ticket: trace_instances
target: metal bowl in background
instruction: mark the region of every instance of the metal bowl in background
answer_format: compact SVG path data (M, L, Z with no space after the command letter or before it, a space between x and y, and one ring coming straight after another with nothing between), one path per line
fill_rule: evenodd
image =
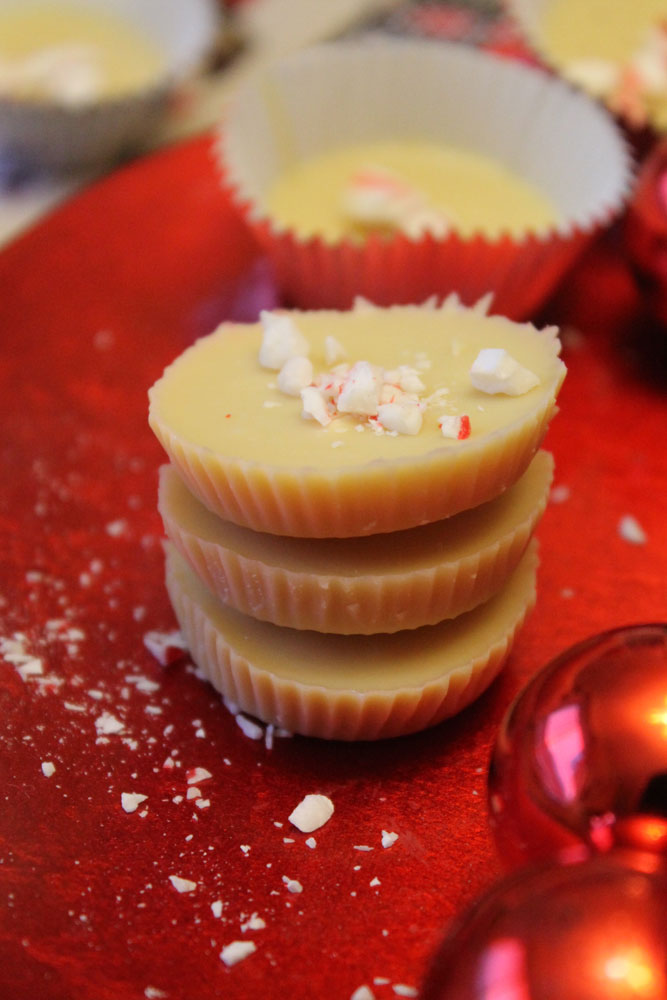
M99 167L138 151L163 120L171 98L178 86L199 70L215 45L221 25L221 8L216 0L65 0L64 8L104 13L120 19L159 49L163 57L162 65L154 78L137 88L114 96L99 96L68 103L48 96L24 96L0 90L0 156L18 167L62 171ZM30 7L44 9L43 0L19 0L24 14ZM17 0L0 0L0 13L17 7Z

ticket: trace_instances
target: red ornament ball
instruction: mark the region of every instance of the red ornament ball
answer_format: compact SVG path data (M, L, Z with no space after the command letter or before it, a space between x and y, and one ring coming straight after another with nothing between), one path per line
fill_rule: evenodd
M665 1000L667 990L667 875L659 858L636 851L618 849L574 864L550 863L517 871L498 884L455 924L434 959L423 987L420 1000Z
M489 777L490 820L499 852L508 865L548 858L561 850L584 843L599 851L608 850L614 843L617 820L635 815L667 816L667 624L630 626L610 631L581 642L555 659L533 678L511 706L501 726L492 758Z

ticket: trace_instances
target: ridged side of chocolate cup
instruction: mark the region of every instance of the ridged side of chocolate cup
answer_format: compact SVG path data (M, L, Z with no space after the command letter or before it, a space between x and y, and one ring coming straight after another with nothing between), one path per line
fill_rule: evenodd
M537 554L534 542L503 590L484 605L448 623L384 637L346 637L294 632L244 618L216 601L172 547L167 548L166 582L172 605L191 654L200 671L216 689L248 713L268 723L308 736L351 741L374 740L407 734L432 726L466 707L486 689L505 663L517 634L534 603ZM353 674L358 663L360 674L357 683L318 684L316 650L325 644L339 651L341 668ZM461 661L444 670L441 676L422 677L425 644L437 643L451 655L462 636L473 643ZM255 663L245 646L269 664L272 650L288 642L290 654L294 653L294 638L304 643L301 676L295 676L293 655L290 661L292 676L281 675L279 670ZM405 666L406 642L414 660L410 683L391 684L390 649L394 649ZM374 685L367 672L370 661L387 686ZM369 650L384 651L384 661L369 660ZM493 615L493 626L484 628Z
M426 455L423 461L375 463L366 467L332 475L305 468L285 469L258 466L238 460L229 460L180 439L152 410L149 424L191 491L215 514L255 530L300 537L347 537L395 531L442 519L490 500L508 488L523 473L541 445L556 407L554 395L548 394L527 419L477 441L462 441L456 452Z
M282 626L341 634L369 634L415 628L455 617L486 601L499 590L518 563L545 508L553 469L552 457L540 451L523 477L500 498L478 509L420 529L353 541L355 556L347 569L331 563L329 541L307 540L308 554L318 565L298 566L298 552L304 551L301 540L283 539L282 550L277 556L272 545L275 539L259 533L254 537L221 521L200 506L187 490L172 467L163 467L160 477L159 508L168 538L216 597L244 614ZM395 556L393 566L379 568L373 549L364 548L364 542L379 543ZM424 548L418 539L421 532L435 556L426 567L411 556L414 545ZM453 551L447 540L455 537L458 531L467 538L466 545ZM353 549L342 539L335 542L337 553ZM469 532L473 517L479 517L477 532ZM527 493L534 499L533 507L527 508Z

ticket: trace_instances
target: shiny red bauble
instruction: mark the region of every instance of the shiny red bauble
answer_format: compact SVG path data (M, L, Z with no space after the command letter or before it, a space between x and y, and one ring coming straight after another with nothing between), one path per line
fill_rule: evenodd
M552 862L514 872L471 908L452 928L433 961L420 995L422 1000L664 1000L667 995L667 874L661 856L628 848L616 848L606 854L598 854L572 865Z
M607 632L580 643L556 658L534 677L510 708L502 724L492 758L489 777L490 820L501 857L509 866L549 857L564 848L585 844L600 852L613 847L618 820L632 815L667 816L667 625L635 625Z

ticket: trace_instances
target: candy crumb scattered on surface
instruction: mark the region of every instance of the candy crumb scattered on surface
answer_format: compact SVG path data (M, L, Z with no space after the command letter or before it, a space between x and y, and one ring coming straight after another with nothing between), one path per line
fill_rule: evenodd
M322 827L332 817L334 810L333 802L327 797L321 794L307 794L288 817L289 821L302 832L310 833Z
M41 770L44 776L48 778L54 774L56 769L54 764L50 761L45 761L41 763Z
M236 940L223 947L220 956L221 960L227 967L231 967L243 960L256 951L256 946L253 941L245 940Z
M368 986L363 985L354 990L349 1000L375 1000L375 995Z
M647 536L643 528L634 516L630 515L624 515L620 520L618 524L618 532L620 537L631 544L640 545L646 544Z
M194 891L197 887L197 882L175 875L170 875L169 880L176 891L180 893L188 893Z
M147 799L146 795L139 793L131 793L125 792L121 794L121 801L122 809L127 813L132 813L136 811L139 805Z

